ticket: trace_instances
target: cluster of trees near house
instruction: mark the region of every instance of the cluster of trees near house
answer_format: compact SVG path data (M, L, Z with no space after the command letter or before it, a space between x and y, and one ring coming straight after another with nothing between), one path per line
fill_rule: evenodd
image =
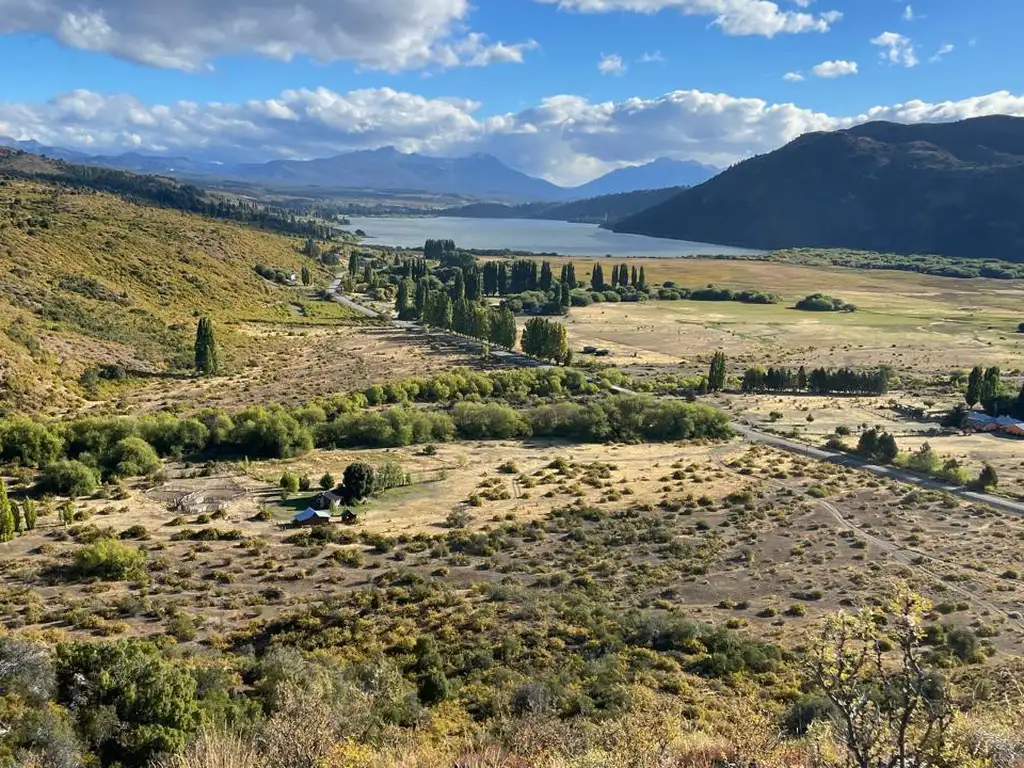
M1011 389L1002 378L1001 369L997 366L975 366L968 375L964 395L964 399L969 409L973 409L980 404L987 415L996 416L1008 415L1024 419L1024 385L1018 392Z
M886 367L865 371L843 368L834 370L819 367L808 371L803 365L797 369L754 366L746 370L741 382L742 392L757 393L808 392L821 395L844 394L886 394L892 379L892 371Z

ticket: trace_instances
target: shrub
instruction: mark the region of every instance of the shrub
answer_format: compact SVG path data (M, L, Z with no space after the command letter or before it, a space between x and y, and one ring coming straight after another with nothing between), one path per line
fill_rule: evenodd
M121 440L115 445L109 460L113 467L110 474L115 477L123 478L149 475L160 469L161 463L156 451L148 442L138 437L129 437Z
M98 578L108 580L120 580L137 579L145 574L145 556L139 550L113 539L104 538L82 548L75 553L73 569L76 575L85 578Z
M41 489L45 492L73 497L90 495L96 490L98 479L96 471L80 461L74 460L63 460L54 462L47 466L42 475L40 482Z

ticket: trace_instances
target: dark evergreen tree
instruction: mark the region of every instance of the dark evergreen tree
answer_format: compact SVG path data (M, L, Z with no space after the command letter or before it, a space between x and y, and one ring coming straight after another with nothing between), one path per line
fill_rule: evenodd
M553 275L550 263L548 261L544 261L541 266L538 285L540 289L545 292L551 291L553 283Z
M458 302L466 298L465 278L461 269L456 269L454 273L453 280L449 288L449 294L452 302Z
M634 287L638 287L638 273L637 268L634 264L631 269L631 274L630 285Z
M560 286L560 305L563 309L563 311L568 311L571 304L571 295L568 283L562 282Z
M595 264L591 276L591 288L595 291L603 291L606 289L606 285L604 281L603 270L601 264Z
M202 316L198 323L195 344L195 367L197 372L203 375L217 375L219 368L218 348L211 320L206 316Z
M368 498L373 492L375 477L374 468L368 464L359 462L348 465L344 472L342 486L345 498L350 502Z
M398 283L395 307L398 319L408 319L411 310L410 306L410 295L411 281L405 278L401 278Z
M894 437L890 433L886 432L879 437L878 448L876 458L886 464L890 464L895 460L899 453L899 449Z
M803 391L807 390L808 386L808 378L806 370L804 366L801 365L797 373L797 378L796 385L798 390Z
M475 266L464 271L465 279L465 297L471 301L479 301L483 296L480 270Z
M970 373L968 381L967 389L965 393L965 400L969 408L973 408L981 401L983 393L982 388L984 373L982 366L975 366Z
M310 270L308 266L303 265L301 269L301 281L304 286L309 286L312 282L312 275Z
M508 268L505 262L500 262L498 269L497 294L503 295L509 292L509 279Z

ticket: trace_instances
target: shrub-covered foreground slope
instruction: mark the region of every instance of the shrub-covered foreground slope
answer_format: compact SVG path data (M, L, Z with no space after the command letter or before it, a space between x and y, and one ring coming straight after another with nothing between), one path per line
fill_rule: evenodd
M302 295L261 278L253 269L257 263L297 273L306 265L316 273L317 263L302 254L302 240L169 209L140 205L112 195L29 180L9 179L0 182L0 330L0 396L4 405L22 410L60 407L77 400L79 375L91 365L117 364L132 372L155 374L183 371L190 366L197 315L211 315L221 334L222 356L229 367L236 363L244 341L222 324L243 320L286 320L296 315L289 305ZM321 268L320 282L328 276Z

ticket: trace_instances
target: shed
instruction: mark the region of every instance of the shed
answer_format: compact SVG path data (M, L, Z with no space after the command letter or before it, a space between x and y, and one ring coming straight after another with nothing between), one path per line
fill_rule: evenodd
M351 509L347 509L342 513L340 518L342 522L347 525L352 525L358 522L358 518L355 512Z
M313 509L311 506L304 511L297 513L293 519L293 524L297 526L312 526L330 524L332 520L331 513Z

